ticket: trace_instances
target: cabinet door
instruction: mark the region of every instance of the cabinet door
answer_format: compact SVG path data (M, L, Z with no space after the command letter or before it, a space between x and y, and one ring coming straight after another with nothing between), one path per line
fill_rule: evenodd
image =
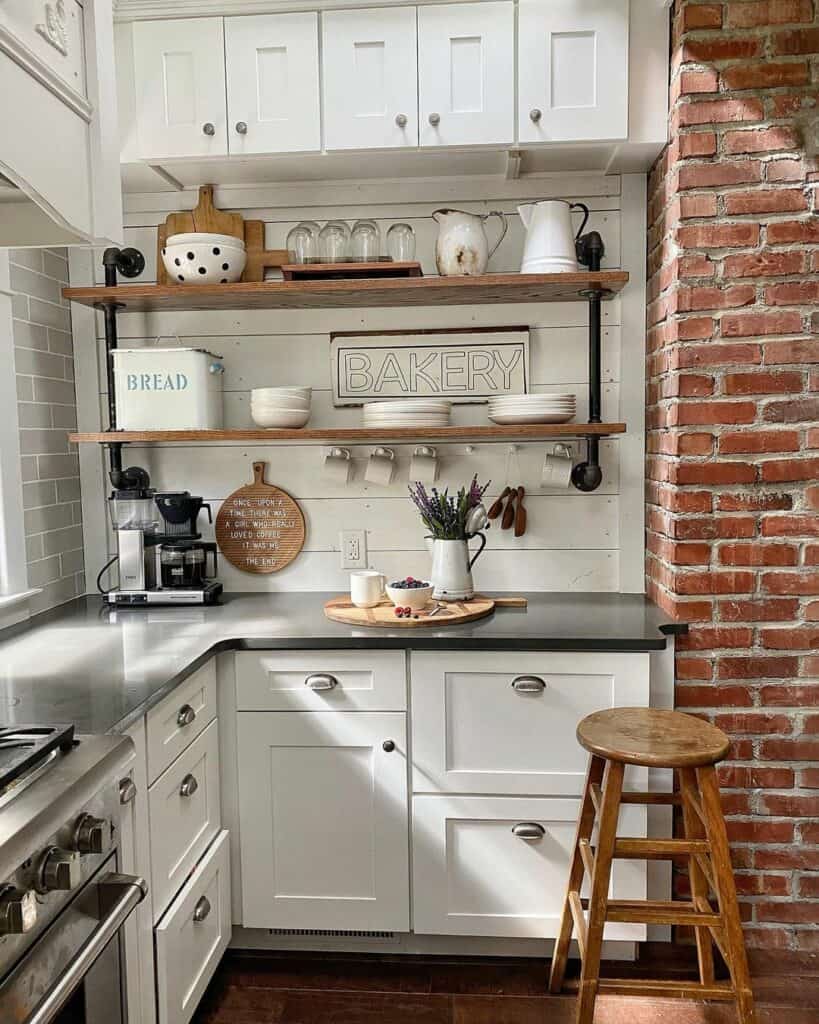
M318 14L311 12L227 18L225 22L225 43L228 108L228 144L231 155L309 151L318 151L321 147L319 85Z
M514 135L514 4L505 2L471 3L420 7L418 13L419 111L420 141L422 146L505 144L512 142Z
M221 17L135 23L134 30L135 101L140 158L148 160L182 157L226 155L227 151L223 24Z
M409 922L408 823L405 717L402 713L297 712L296 713L238 713L238 753L243 927L408 931ZM384 741L393 741L394 750L384 750Z
M628 137L628 42L629 0L519 0L519 141L524 142L624 139Z
M323 84L325 149L335 150L416 146L418 141L416 11L413 6L389 9L332 11L323 13Z

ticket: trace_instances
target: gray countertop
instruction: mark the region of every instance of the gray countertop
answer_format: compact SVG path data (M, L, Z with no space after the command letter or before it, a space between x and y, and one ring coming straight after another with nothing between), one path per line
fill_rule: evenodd
M655 651L666 647L666 633L685 631L639 594L527 594L528 609L499 609L491 617L460 627L412 629L354 628L326 620L322 605L332 595L319 593L227 594L222 605L204 608L107 609L97 597L81 598L0 633L0 723L42 723L73 722L79 732L98 733L125 728L216 652L229 650L322 648L448 650Z

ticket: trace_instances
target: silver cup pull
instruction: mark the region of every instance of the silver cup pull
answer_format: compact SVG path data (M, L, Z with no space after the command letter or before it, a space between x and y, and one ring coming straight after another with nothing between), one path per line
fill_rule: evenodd
M326 673L318 673L308 676L305 680L305 685L313 691L328 691L334 689L338 684L338 679L333 675Z
M440 124L440 113L434 112L429 114L428 121L431 126L436 127Z
M210 913L211 909L211 903L204 894L197 902L193 914L193 921L196 923L200 923L206 920Z
M530 675L517 676L512 682L511 687L520 693L542 693L546 687L545 681L539 677Z
M184 704L180 708L177 715L177 724L180 728L188 726L192 724L196 717L196 712L193 707L188 704Z
M121 804L125 805L133 801L137 794L137 787L132 779L127 777L120 780L119 785L119 799Z
M202 130L205 135L211 137L215 135L215 128L214 124L210 122L206 122L203 126Z
M529 115L531 121L536 124L539 123L542 117L542 111L538 108L534 108L530 110Z
M248 131L248 127L247 123L243 121L236 122L235 128L236 132L241 135L246 135Z
M187 774L184 778L180 786L179 795L184 798L188 798L194 795L198 789L198 783L195 777L191 774Z
M521 822L512 827L512 833L519 838L528 841L534 841L542 839L545 835L545 828L536 822Z
M408 119L406 114L400 113L395 116L395 123L398 127L402 129L406 127L408 123Z

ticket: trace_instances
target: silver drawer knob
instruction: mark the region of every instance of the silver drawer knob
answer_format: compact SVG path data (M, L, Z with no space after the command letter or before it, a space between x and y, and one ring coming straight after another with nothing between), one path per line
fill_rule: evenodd
M542 117L542 111L538 108L534 108L530 110L529 115L531 121L536 124L539 123Z
M196 712L193 707L188 704L184 704L179 710L176 721L178 726L181 728L191 725L194 721L196 717Z
M180 786L179 795L184 798L188 798L194 795L198 789L198 783L195 777L191 774L187 774L184 778Z
M209 915L212 908L210 902L206 896L202 896L197 902L193 914L193 921L196 923L200 923L206 920Z
M436 127L440 124L440 113L434 112L429 114L428 121L431 126Z
M214 124L210 122L206 122L203 126L202 130L205 135L211 137L215 135L215 128Z
M248 131L248 127L247 123L243 121L236 122L235 128L236 132L241 135L246 135Z
M529 841L534 841L542 839L545 835L545 830L543 826L534 822L521 822L512 827L512 833L519 838Z
M395 123L398 127L402 129L406 127L408 123L408 119L406 115L402 113L397 114L395 119Z
M333 675L326 673L318 673L308 676L305 680L305 685L313 691L328 691L334 689L338 684L338 679Z
M133 780L129 778L122 778L119 783L119 799L121 804L125 805L133 801L137 794L137 787Z
M520 693L542 693L546 687L546 683L540 677L529 675L517 676L512 682L511 687Z

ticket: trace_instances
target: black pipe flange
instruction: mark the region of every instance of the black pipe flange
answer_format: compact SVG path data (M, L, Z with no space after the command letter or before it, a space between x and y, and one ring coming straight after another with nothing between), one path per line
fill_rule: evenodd
M116 284L116 273L127 278L134 278L140 275L145 269L145 257L138 249L131 247L120 249L116 247L109 247L104 252L102 261L106 274L106 284Z

